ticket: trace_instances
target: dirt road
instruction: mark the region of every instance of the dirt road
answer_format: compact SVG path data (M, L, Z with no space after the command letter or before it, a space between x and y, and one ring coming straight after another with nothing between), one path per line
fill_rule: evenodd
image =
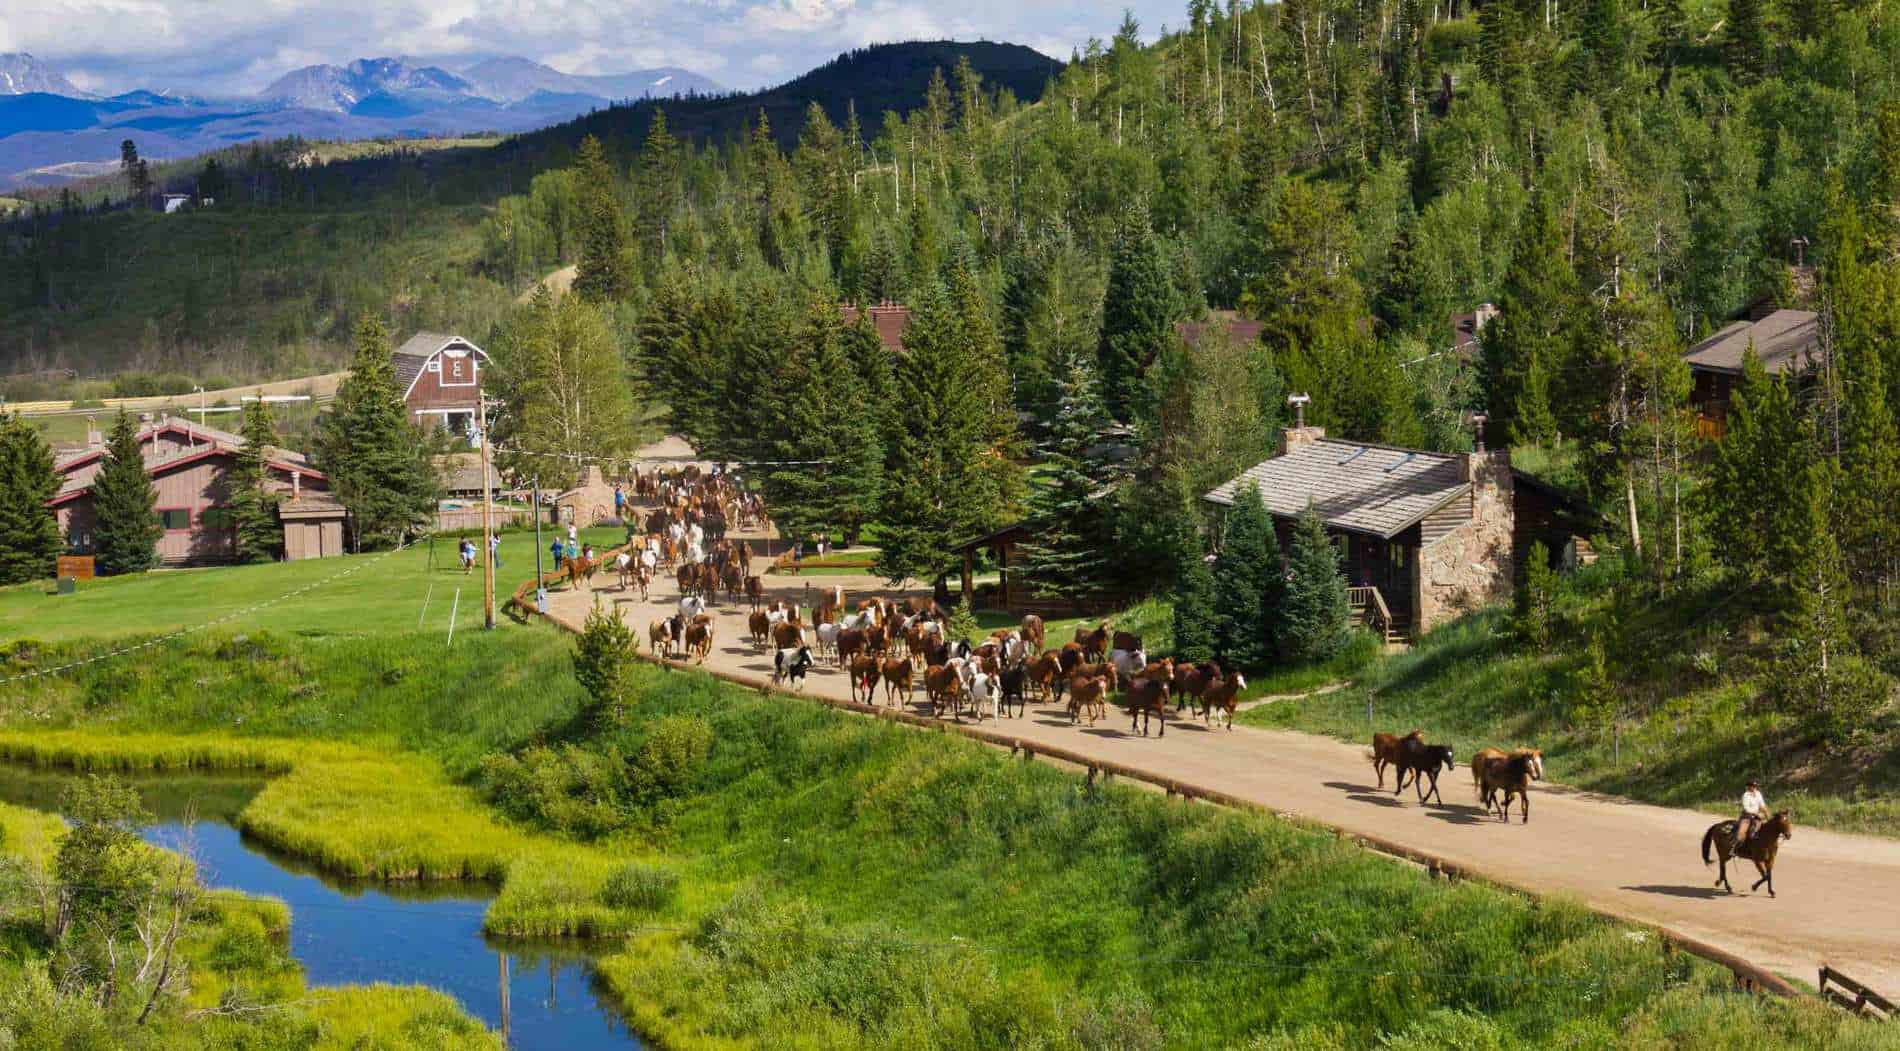
M1712 889L1715 872L1700 861L1699 844L1711 816L1579 792L1546 782L1534 787L1529 823L1501 824L1479 810L1465 769L1440 777L1445 805L1419 806L1409 786L1401 797L1377 790L1364 748L1316 736L1246 728L1209 730L1196 721L1169 722L1165 736L1142 738L1116 710L1096 727L1072 727L1062 709L1032 703L1025 717L985 721L988 729L1217 790L1350 832L1409 846L1506 884L1541 893L1563 893L1615 914L1673 929L1810 984L1823 961L1891 994L1900 991L1900 841L1796 828L1777 865L1777 900L1744 891L1755 878L1752 865L1730 868L1736 896ZM747 642L744 602L718 604L715 646L705 670L755 680L771 673L772 657ZM644 644L648 622L672 611L678 596L670 581L656 583L651 603L609 587L597 588L601 602L617 604ZM802 601L839 577L765 577L768 595ZM577 630L594 597L562 591L551 595L550 614ZM807 693L848 700L848 682L827 663L809 678ZM873 592L850 592L852 601Z

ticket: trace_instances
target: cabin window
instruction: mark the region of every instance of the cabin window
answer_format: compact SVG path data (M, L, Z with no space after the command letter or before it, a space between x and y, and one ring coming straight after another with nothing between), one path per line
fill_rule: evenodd
M168 531L184 531L190 529L191 517L189 509L183 508L157 509L157 514L162 528Z
M234 529L236 525L234 513L230 508L222 507L209 507L200 512L199 523L202 528L214 530L227 530Z

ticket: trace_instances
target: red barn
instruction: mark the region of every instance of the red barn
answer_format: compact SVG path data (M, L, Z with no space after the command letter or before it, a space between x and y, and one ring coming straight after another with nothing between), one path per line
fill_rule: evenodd
M424 331L416 333L393 352L395 375L414 422L423 427L443 427L455 434L469 437L472 446L479 425L482 375L489 357L472 343L458 336Z

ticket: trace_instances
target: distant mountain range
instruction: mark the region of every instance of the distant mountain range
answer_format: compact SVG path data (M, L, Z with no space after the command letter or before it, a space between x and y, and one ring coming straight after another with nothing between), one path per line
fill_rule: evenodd
M714 94L722 88L690 70L663 68L612 75L574 75L519 57L489 58L455 73L437 64L402 58L360 59L343 66L320 65L294 70L250 98L214 98L143 90L105 97L80 90L59 72L25 53L0 53L0 189L23 185L52 185L111 169L124 138L135 139L142 155L154 159L181 158L251 140L298 136L321 139L436 136L485 131L514 132L546 127L624 100Z

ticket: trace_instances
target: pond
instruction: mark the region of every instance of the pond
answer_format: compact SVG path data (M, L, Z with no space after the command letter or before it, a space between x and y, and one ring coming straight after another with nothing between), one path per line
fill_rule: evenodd
M482 933L482 920L493 886L450 882L411 884L339 880L244 838L230 823L262 786L259 780L184 776L128 779L158 820L140 832L147 841L174 850L188 833L207 885L278 898L291 910L290 948L312 987L377 983L429 985L450 995L491 1028L504 1032L513 1049L642 1048L595 978L590 957L603 949L580 941L536 942L491 938ZM56 812L62 790L72 777L0 763L0 801Z

